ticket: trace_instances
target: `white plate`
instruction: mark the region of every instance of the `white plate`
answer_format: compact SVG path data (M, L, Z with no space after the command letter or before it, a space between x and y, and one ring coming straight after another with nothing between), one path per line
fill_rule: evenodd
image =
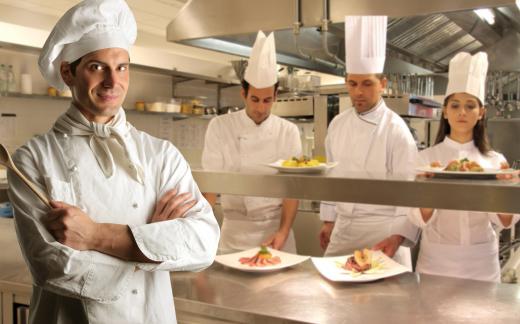
M372 251L372 258L376 258L382 266L382 268L372 273L353 274L352 272L341 267L351 255L346 256L328 257L319 258L315 257L311 258L314 265L321 275L331 281L352 282L369 282L409 272L409 269L390 258L380 251Z
M288 173L318 173L334 168L338 163L339 162L320 163L320 165L319 166L299 167L288 167L282 166L282 164L284 160L279 160L277 161L266 165L268 166L276 169L281 172Z
M281 260L279 264L260 267L253 267L239 262L239 259L243 257L251 257L260 251L260 247L259 247L239 252L229 254L221 255L216 255L215 261L219 263L228 267L248 272L267 272L274 271L293 266L302 262L310 258L307 256L302 256L284 252L269 248L268 249L273 256L279 256Z
M433 173L436 177L451 178L463 178L480 179L478 178L487 179L491 179L496 178L497 175L511 175L519 171L512 169L493 169L485 168L482 172L468 171L445 171L443 167L437 167L425 166L416 168L416 171L421 172Z

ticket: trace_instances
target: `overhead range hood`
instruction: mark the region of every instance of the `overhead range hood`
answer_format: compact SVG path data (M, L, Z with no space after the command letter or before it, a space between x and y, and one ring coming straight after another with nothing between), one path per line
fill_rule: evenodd
M241 56L248 57L258 30L275 32L278 63L343 76L344 44L344 16L349 15L389 15L387 58L386 72L417 73L446 72L449 60L459 51L475 52L483 50L490 54L490 69L517 70L520 65L520 13L513 0L466 0L462 1L444 0L424 1L420 0L373 0L367 1L346 0L191 0L181 9L176 17L167 27L167 40L171 41ZM491 25L482 20L473 9L489 8L495 17L495 23ZM512 52L516 57L506 56Z

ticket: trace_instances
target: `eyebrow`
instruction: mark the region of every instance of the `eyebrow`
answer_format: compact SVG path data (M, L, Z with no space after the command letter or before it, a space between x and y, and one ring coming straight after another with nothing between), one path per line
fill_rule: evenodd
M263 101L264 100L269 99L273 99L273 96L269 96L269 97L262 98ZM251 98L255 98L256 99L261 100L262 99L258 97L254 95L251 95Z
M85 64L89 65L87 64L95 63L108 66L109 65L108 63L93 59L90 60L86 61ZM123 62L116 65L119 66L130 65L130 62Z

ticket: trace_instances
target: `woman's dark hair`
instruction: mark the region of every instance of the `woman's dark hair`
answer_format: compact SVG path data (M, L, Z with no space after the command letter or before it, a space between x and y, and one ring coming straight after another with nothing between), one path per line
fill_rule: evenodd
M250 84L245 80L242 80L241 83L243 90L244 88L245 96L247 97ZM275 95L277 91L279 86L279 81L277 81L274 85L274 93Z
M491 148L487 134L486 125L486 120L485 115L479 120L473 129L473 138L475 145L482 154L487 155L491 150ZM442 116L440 120L440 124L435 142L435 144L441 143L447 135L449 135L451 131L451 128L447 119ZM443 105L443 109L447 109L448 101L452 98L453 93L445 98ZM476 98L480 109L483 106L480 100Z

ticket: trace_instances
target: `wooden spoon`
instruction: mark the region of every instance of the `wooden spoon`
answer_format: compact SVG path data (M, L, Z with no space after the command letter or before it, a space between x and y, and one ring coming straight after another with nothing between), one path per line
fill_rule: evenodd
M37 187L20 172L13 162L11 157L9 153L5 147L0 143L0 163L6 167L14 172L31 190L47 207L52 208L48 199Z

